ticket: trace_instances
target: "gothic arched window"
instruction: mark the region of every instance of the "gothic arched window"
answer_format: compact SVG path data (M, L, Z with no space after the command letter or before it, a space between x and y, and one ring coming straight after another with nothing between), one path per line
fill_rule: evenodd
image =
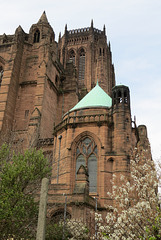
M38 43L40 40L40 31L37 29L34 34L34 43Z
M74 66L75 64L75 54L74 50L71 50L69 54L69 59L72 63L73 61Z
M93 139L87 137L83 139L79 142L79 143L76 150L76 174L81 165L85 166L87 168L89 177L89 191L90 193L95 192L97 192L97 146L93 140Z
M79 55L79 81L82 80L84 80L85 76L85 52L83 48L81 48Z

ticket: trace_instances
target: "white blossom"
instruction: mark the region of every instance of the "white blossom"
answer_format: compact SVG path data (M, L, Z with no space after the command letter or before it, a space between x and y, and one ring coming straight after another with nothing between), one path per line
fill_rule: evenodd
M112 181L112 192L108 194L111 198L115 200L115 206L108 206L108 210L113 210L107 213L106 220L107 226L102 227L102 224L99 228L100 233L105 233L106 231L106 236L111 240L129 240L140 239L141 236L143 239L147 239L147 235L146 231L147 227L152 229L152 223L154 223L158 215L157 206L158 208L159 201L157 193L158 181L154 163L151 159L146 158L147 151L138 152L137 148L133 151L135 151L134 158L130 160L130 174L128 178L122 175L120 178L120 185L118 186L115 184L116 176L115 174ZM160 171L158 177L160 176Z

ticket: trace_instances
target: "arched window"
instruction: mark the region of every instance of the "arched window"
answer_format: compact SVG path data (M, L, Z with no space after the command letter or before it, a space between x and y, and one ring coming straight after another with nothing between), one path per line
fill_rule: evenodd
M75 54L74 50L71 50L69 54L69 61L73 62L74 66L75 64Z
M97 146L93 140L93 139L87 137L83 139L82 139L79 143L76 150L76 174L81 165L85 166L87 168L89 177L89 191L90 193L95 192L97 192Z
M85 76L85 52L83 48L80 50L79 59L79 81L82 80L84 80Z
M3 75L3 73L4 71L2 66L0 66L0 86L1 86Z
M37 29L34 34L34 43L38 43L40 40L40 31Z

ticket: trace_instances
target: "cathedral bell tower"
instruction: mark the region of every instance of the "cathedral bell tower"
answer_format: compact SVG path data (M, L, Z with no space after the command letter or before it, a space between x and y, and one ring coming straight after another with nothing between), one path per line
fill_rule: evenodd
M105 92L111 96L112 88L115 84L115 80L114 67L112 63L112 56L110 47L110 43L107 43L107 39L105 25L102 30L100 30L95 28L92 19L90 27L78 29L68 30L66 24L64 34L63 36L59 35L58 50L59 59L62 65L63 65L65 69L68 62L72 62L75 68L77 73L78 95L81 96L83 91L85 93L84 95L92 89L96 84L97 80L99 80L99 83ZM82 98L80 96L79 100Z

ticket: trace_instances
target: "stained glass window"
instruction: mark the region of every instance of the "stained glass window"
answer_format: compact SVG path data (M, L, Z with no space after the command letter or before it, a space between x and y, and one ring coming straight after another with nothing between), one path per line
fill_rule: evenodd
M94 151L97 155L97 146L95 146Z
M76 175L77 173L77 172L79 169L81 165L86 166L85 161L85 159L83 155L79 155L76 161Z
M76 155L77 153L77 156L80 152L79 148L77 147Z
M88 159L88 167L89 181L90 185L89 183L89 192L96 192L97 190L97 159L95 155L93 153Z
M78 143L78 145L76 151L76 174L81 165L85 166L87 168L89 177L89 190L92 194L92 192L97 192L97 146L94 141L94 140L88 137L84 138Z

